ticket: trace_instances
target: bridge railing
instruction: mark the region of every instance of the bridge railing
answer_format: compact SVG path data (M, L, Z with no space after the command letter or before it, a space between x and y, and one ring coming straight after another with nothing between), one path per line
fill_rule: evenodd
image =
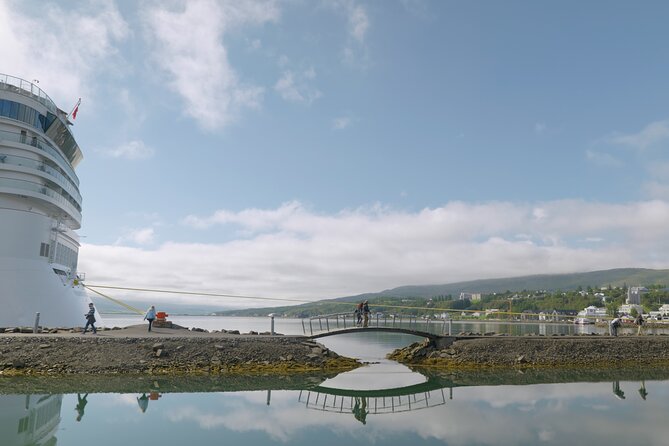
M308 391L300 391L298 401L305 404L307 408L328 412L347 413L363 412L367 414L379 414L405 412L429 408L446 404L447 399L442 388L437 391L429 392L423 392L416 394L400 396L376 397L364 397L340 396Z
M452 329L452 324L450 319L425 319L410 315L389 315L377 313L370 316L367 323L367 327L401 328L438 334L446 334L451 335ZM342 329L364 327L363 319L359 319L355 313L332 313L334 314L319 315L302 320L303 331L305 335L310 335Z

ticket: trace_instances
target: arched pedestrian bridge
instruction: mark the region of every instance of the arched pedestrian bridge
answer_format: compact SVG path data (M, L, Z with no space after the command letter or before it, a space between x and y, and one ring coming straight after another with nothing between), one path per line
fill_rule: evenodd
M302 320L302 326L305 335L313 339L342 334L374 331L407 334L434 340L446 337L451 337L451 321L447 319L421 319L414 316L396 315L383 315L378 313L370 317L366 323L356 320L355 316L349 313L338 313L316 316Z
M343 334L365 332L384 332L408 334L433 340L443 337L437 334L419 330L397 327L384 327L370 326L365 328L361 327L344 328L334 329L314 334L309 336L312 339L314 339Z

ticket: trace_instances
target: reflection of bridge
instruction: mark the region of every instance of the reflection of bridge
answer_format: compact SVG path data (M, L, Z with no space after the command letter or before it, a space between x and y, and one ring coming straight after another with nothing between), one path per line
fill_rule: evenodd
M451 335L452 328L450 319L420 319L414 316L390 315L382 315L378 313L369 318L367 326L363 327L361 322L357 321L355 316L349 313L337 313L335 314L321 315L302 320L303 333L313 338L318 338L337 334L363 332L372 330L407 334L435 339L445 335Z
M305 404L307 408L328 412L345 413L353 413L358 420L364 423L364 417L368 414L398 413L429 408L443 405L447 402L443 387L425 391L426 387L424 383L399 389L367 390L354 390L336 389L319 386L308 391L300 391L298 401ZM411 388L419 389L422 385L425 389L413 392ZM452 387L449 394L449 399L452 399Z

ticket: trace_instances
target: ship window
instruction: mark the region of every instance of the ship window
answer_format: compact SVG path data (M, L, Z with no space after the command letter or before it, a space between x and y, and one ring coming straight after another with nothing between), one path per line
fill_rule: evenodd
M18 119L18 108L19 104L15 102L11 102L10 105L10 110L9 117L13 119Z
M41 243L40 248L40 256L47 257L49 257L50 245L46 243Z
M18 107L18 115L17 119L20 121L25 122L26 120L26 109L25 105L21 104L19 104Z
M8 117L17 120L19 120L35 127L36 128L44 130L48 120L45 116L40 114L37 110L23 104L7 100L0 99L0 116ZM54 120L56 115L52 115Z

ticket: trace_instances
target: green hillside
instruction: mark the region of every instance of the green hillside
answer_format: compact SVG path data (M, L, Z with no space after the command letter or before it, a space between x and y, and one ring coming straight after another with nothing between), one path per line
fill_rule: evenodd
M439 285L426 285L404 286L375 293L368 293L293 306L270 307L264 308L220 312L216 314L242 316L265 316L271 313L293 317L306 317L316 315L352 311L353 303L368 299L378 311L383 311L384 305L424 307L431 298L436 302L445 302L457 300L461 292L478 293L485 295L522 293L543 296L558 292L570 292L581 289L620 288L628 286L644 286L659 285L666 286L669 282L669 270L659 270L635 268L625 268L581 273L525 276L521 277L479 280ZM593 298L581 297L564 303L564 309L581 309L592 301ZM437 304L437 308L458 308L452 304ZM545 302L551 309L555 309L554 299ZM498 304L491 296L488 300L491 304ZM393 309L393 312L402 312L402 309ZM616 292L615 296L620 298L621 292ZM526 306L524 308L534 308L538 305Z

